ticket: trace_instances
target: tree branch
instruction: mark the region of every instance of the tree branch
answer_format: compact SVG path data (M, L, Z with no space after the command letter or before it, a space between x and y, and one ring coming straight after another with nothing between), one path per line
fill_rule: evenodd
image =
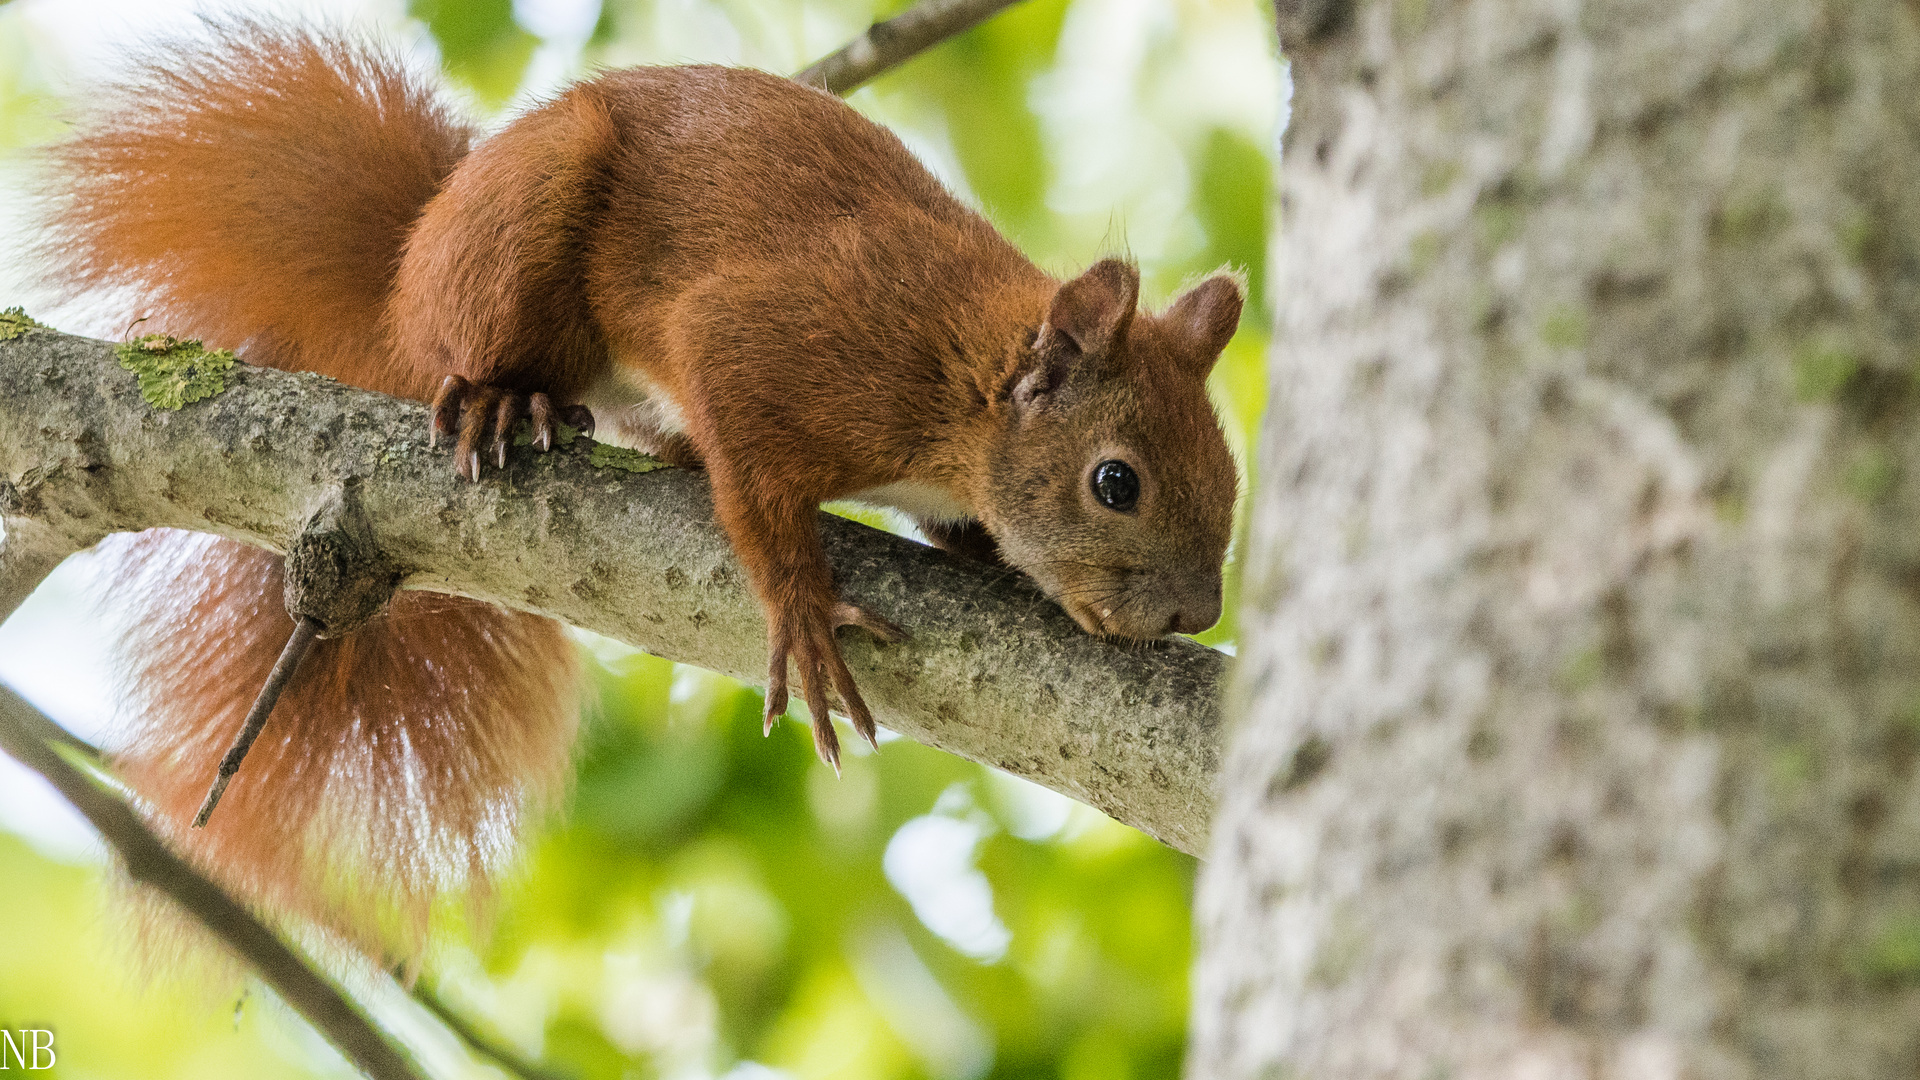
M0 518L9 532L37 537L42 559L82 549L110 532L164 526L210 532L284 552L313 510L350 487L384 556L408 571L407 586L455 593L549 616L629 643L650 653L758 684L766 671L766 630L760 609L714 515L702 477L672 468L637 475L594 465L594 443L580 439L547 455L516 447L506 470L474 485L456 480L447 452L428 451L426 408L308 375L239 366L222 393L173 413L153 410L106 343L35 329L0 345ZM894 620L915 635L909 643L885 646L848 634L847 660L879 722L920 741L1001 768L1078 799L1189 853L1203 848L1214 803L1224 656L1184 639L1120 644L1088 636L1023 577L972 564L839 518L821 515L822 538L848 598Z
M166 895L209 929L358 1068L373 1080L419 1080L419 1075L399 1049L389 1042L342 992L304 962L268 928L214 884L163 846L122 799L103 788L54 749L54 743L70 741L70 736L6 687L0 684L0 749L41 775L89 821L119 856L132 878Z
M843 96L862 84L945 39L968 30L1019 0L925 0L897 16L873 24L865 33L792 77L796 80Z

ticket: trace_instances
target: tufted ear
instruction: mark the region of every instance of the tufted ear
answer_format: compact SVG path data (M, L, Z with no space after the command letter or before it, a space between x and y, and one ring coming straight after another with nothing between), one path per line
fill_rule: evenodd
M1186 346L1182 351L1188 367L1202 377L1206 375L1236 331L1243 306L1242 283L1232 274L1220 273L1206 279L1179 296L1161 317L1163 324Z
M1124 338L1135 312L1140 277L1136 267L1117 259L1106 259L1096 263L1080 276L1061 285L1050 304L1044 336L1057 335L1077 353L1086 356L1104 355Z
M1100 360L1124 339L1136 310L1139 276L1136 268L1115 258L1097 262L1080 276L1061 285L1050 302L1045 321L1033 341L1026 365L1009 391L1017 415L1027 416L1041 409L1072 381L1097 376Z

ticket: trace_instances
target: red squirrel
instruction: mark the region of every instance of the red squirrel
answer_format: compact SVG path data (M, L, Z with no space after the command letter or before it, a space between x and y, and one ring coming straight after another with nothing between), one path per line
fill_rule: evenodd
M942 187L891 133L829 94L759 71L703 66L614 70L575 85L482 141L390 56L334 36L246 23L217 26L205 40L153 50L50 155L49 265L69 295L121 290L157 330L237 349L251 363L318 372L358 386L431 403L435 436L452 436L455 469L476 482L506 463L510 430L525 418L543 450L563 408L585 405L600 437L706 470L720 520L762 603L770 629L766 726L786 711L790 662L798 670L820 755L839 767L828 690L868 740L875 728L834 637L844 624L897 638L892 624L839 598L816 531L821 502L848 498L905 509L936 545L1024 570L1088 632L1135 639L1202 630L1217 619L1237 478L1204 382L1239 320L1242 288L1230 274L1206 278L1159 312L1138 310L1138 270L1111 258L1064 282L1042 271ZM521 815L562 788L576 713L572 648L552 622L462 599L406 591L383 618L310 654L208 830L182 829L287 634L275 555L207 537L159 531L108 545L129 611L137 729L118 762L173 838L256 901L350 928L357 913L413 915L450 882L482 883L510 852ZM348 871L383 882L395 907L348 896Z

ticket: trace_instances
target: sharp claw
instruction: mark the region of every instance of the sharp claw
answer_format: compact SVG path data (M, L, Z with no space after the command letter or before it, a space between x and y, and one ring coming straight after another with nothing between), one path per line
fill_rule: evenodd
M877 753L880 749L877 742L877 732L871 728L867 728L858 732L869 744L872 749Z
M889 643L899 643L910 639L911 635L894 623L861 607L845 601L841 601L835 604L832 614L835 627L848 626L861 627L880 640Z
M504 438L497 438L494 445L497 469L503 470L507 467L508 443Z
M471 482L479 483L481 469L479 452L477 449L470 452L467 461L467 477Z
M763 736L770 736L771 732L786 710L788 698L785 686L776 685L769 688L765 701L763 721Z
M539 451L543 453L550 451L552 443L552 435L551 430L543 429L536 434L535 444Z

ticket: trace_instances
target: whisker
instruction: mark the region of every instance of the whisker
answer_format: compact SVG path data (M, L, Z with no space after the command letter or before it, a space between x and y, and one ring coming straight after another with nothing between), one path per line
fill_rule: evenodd
M1078 560L1062 559L1048 559L1045 564L1050 567L1055 566L1068 566L1094 570L1106 573L1127 574L1136 572L1141 568L1130 566L1092 563Z

